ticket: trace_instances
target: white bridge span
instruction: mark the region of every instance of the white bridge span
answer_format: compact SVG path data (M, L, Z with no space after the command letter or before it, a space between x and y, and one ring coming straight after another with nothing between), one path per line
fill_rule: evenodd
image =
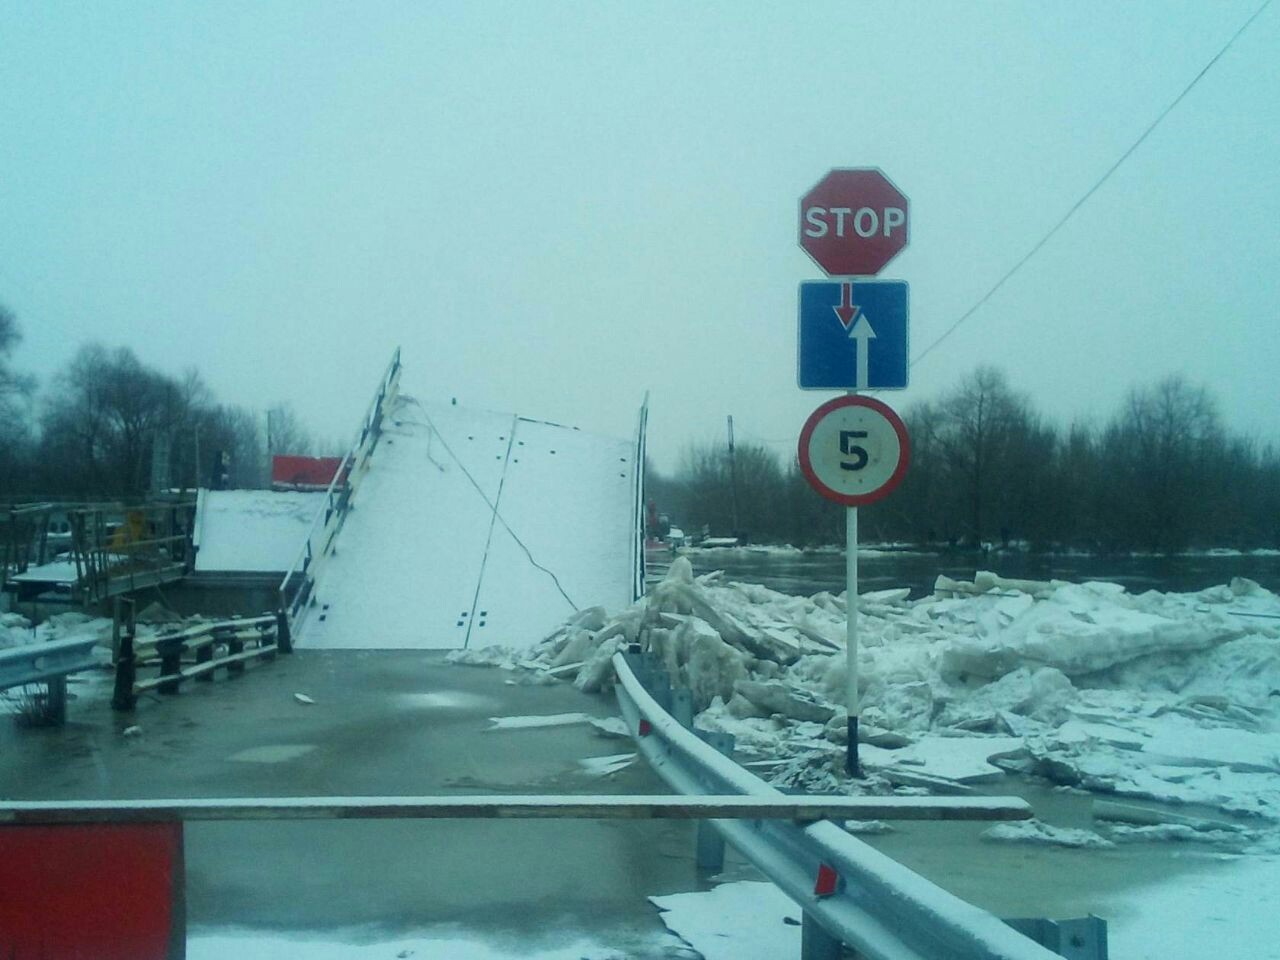
M622 606L634 599L638 440L611 438L515 415L465 409L448 403L426 403L394 391L385 399L378 438L364 462L356 461L351 478L352 495L346 518L316 574L309 601L297 619L297 644L311 648L463 648L493 645L532 646L575 610L594 605Z

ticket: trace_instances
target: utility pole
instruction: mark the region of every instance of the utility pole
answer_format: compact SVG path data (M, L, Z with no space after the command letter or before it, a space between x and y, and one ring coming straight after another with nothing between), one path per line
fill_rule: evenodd
M736 460L733 419L732 415L728 415L727 419L728 433L728 448L730 467L731 481L732 529L731 534L735 537L739 536L738 487L737 481Z

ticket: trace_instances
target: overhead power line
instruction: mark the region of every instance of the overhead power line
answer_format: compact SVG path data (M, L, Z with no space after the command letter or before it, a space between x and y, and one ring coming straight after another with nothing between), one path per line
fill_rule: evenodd
M1236 41L1270 5L1273 0L1264 0L1263 4L1254 12L1184 88L1161 112L1129 147L1067 211L1030 250L1007 271L966 311L937 338L911 360L913 366L935 349L994 296L996 292L1048 243L1052 238L1070 219L1107 181L1190 92Z

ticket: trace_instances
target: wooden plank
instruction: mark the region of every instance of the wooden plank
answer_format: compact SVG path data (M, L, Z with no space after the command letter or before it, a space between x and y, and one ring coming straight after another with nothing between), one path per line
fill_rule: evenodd
M254 649L181 669L177 674L165 675L143 681L136 682L133 687L134 693L138 694L154 689L167 682L190 679L215 669L237 662L241 662L276 653L278 648L273 642Z
M908 797L738 796L652 796L463 795L410 797L320 797L98 801L0 801L0 824L123 823L186 821L337 819L779 819L801 821L828 819L944 820L1022 820L1033 816L1030 805L1019 797L956 798Z
M159 659L156 648L157 643L179 639L183 640L183 653L194 651L209 645L225 643L229 641L242 642L254 642L275 637L274 616L270 629L264 631L256 628L238 630L232 633L225 633L215 636L211 633L202 636L203 631L197 631L192 634L183 633L149 638L140 641L135 639L134 648L135 659L151 661Z

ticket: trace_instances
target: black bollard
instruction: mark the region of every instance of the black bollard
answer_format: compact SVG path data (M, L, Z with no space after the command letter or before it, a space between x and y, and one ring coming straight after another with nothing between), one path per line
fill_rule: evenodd
M111 705L115 711L128 711L134 709L137 700L133 689L136 680L136 666L134 656L132 632L126 632L120 639L113 694Z
M280 652L287 654L293 652L289 621L284 609L280 609L276 614L276 644Z

